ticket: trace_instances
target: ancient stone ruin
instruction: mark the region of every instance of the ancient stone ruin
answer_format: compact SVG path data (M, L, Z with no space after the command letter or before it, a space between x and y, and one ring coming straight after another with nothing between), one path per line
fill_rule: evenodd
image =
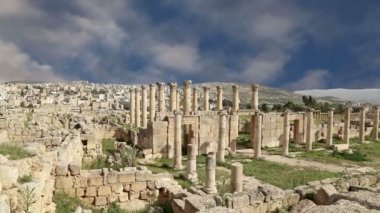
M224 106L226 88L221 86L199 85L195 86L187 79L181 88L175 83L161 83L116 88L113 93L106 93L106 97L101 98L97 91L88 92L91 87L80 84L61 89L59 85L42 85L41 90L27 89L22 86L9 85L9 94L17 94L24 89L30 98L31 108L18 108L21 97L14 95L2 103L0 114L0 144L16 145L25 149L26 157L13 159L11 151L0 155L0 212L56 212L58 204L57 195L77 198L79 203L73 211L78 212L90 212L94 208L107 210L113 203L126 210L138 210L146 208L146 212L164 212L163 205L168 205L173 212L274 212L279 211L304 212L380 212L380 181L379 168L355 167L339 171L339 176L307 182L290 189L284 189L259 179L259 174L248 175L245 167L263 160L274 161L267 150L281 148L275 156L285 163L291 164L294 159L294 146L303 148L297 151L306 153L321 149L336 153L349 153L351 149L350 139L358 138L358 144L379 143L379 108L375 106L355 112L348 105L343 115L334 115L334 108L325 113L310 108L301 112L264 112L259 110L259 84L253 84L250 88L250 109L240 109L240 85L231 85L231 106ZM239 142L239 133L244 131L249 134L245 148ZM228 181L221 183L219 173L228 174ZM153 163L161 162L168 163L154 171ZM105 143L103 139L112 139L111 143ZM221 191L221 186L228 186L226 191ZM336 165L332 170L342 168ZM309 162L300 160L307 166ZM242 116L249 118L243 121Z

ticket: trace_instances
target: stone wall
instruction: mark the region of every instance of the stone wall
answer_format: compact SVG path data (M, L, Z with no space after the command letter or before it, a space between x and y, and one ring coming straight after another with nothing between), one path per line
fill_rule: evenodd
M63 192L73 196L79 197L85 204L101 207L114 202L120 203L120 205L124 207L129 206L128 210L144 208L148 203L157 199L160 189L169 187L180 188L176 181L174 181L172 176L168 174L153 174L144 167L127 167L119 171L114 171L106 168L97 170L80 170L76 165L70 165L67 167L57 167L55 171L55 189L54 193L58 193Z

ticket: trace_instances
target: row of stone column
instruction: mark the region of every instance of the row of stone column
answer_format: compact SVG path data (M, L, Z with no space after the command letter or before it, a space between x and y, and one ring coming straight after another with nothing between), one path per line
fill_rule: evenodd
M147 87L143 85L139 88L130 89L130 122L132 126L146 128L148 120L151 122L155 120L156 104L156 85L158 89L158 112L165 112L165 83L149 84L149 119L147 109L148 108L147 101L148 97L147 92ZM196 88L191 89L192 81L188 80L184 81L183 94L183 109L184 115L189 115L191 111L198 111L198 98L199 90ZM169 99L169 111L179 110L180 106L180 90L177 89L177 83L169 83L170 90ZM233 108L232 106L233 111L238 111L240 102L239 93L239 85L232 85L233 93ZM255 84L251 86L252 92L252 99L251 101L252 109L258 110L258 93L259 85ZM216 107L218 111L223 110L223 89L221 86L217 86L217 105ZM203 89L204 94L203 107L203 111L210 111L209 96L209 89L211 88L205 86Z
M313 110L308 110L306 113L306 120L307 124L306 133L306 147L307 151L312 150L312 146L313 122L314 124L313 117ZM283 155L287 156L288 154L289 137L290 129L290 125L289 112L284 112L284 119L283 138L282 142L283 150ZM333 144L333 139L334 117L334 107L328 111L328 115L326 140L326 147L331 147ZM350 133L351 112L351 108L346 108L344 114L343 140L343 143L349 145ZM359 142L364 144L365 138L365 129L366 115L366 111L363 107L360 112L359 129ZM375 107L373 116L374 118L373 130L371 135L373 141L377 141L379 133L379 111L380 111L379 107Z

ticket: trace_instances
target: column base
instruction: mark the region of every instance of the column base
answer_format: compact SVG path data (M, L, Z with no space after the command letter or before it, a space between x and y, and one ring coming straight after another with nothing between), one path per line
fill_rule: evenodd
M203 191L208 194L216 194L217 192L217 191L216 187L211 187L213 188L204 188Z

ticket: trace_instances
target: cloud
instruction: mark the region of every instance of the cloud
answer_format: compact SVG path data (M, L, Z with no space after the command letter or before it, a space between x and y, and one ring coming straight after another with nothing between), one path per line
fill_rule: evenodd
M327 88L327 81L330 74L327 70L317 69L315 70L310 70L306 72L304 76L300 79L287 85L286 88L287 88L291 90L297 90L318 89L322 89Z
M4 42L0 40L0 82L15 81L23 80L32 81L46 81L50 82L55 81L62 81L63 79L53 71L52 67L48 65L39 63L30 58L28 54L24 53L13 44L8 42Z
M173 71L189 73L197 72L198 70L197 66L199 61L198 49L194 46L183 44L176 44L172 45L164 44L159 44L151 49L155 63L159 66L173 70Z

